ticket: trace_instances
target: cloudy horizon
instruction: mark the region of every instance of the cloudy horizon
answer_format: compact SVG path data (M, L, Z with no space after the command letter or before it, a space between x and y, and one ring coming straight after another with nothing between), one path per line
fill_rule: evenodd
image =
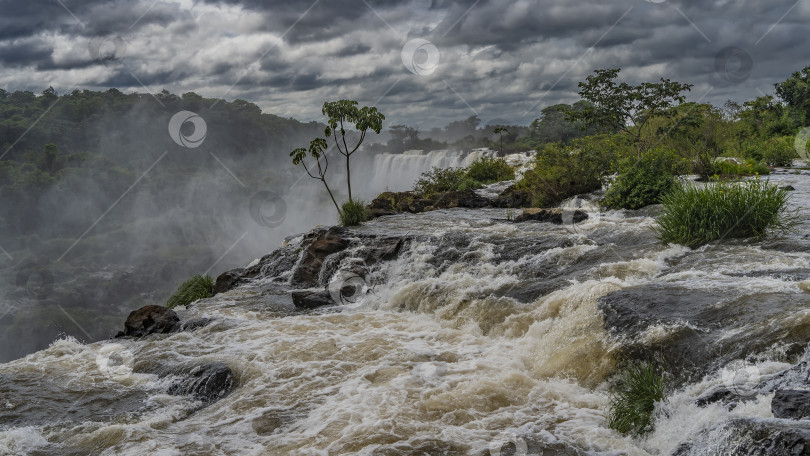
M303 121L322 120L320 106L324 101L346 98L377 106L387 117L386 125L407 124L425 130L476 114L485 123L529 124L546 106L577 101L577 83L598 68L622 68L623 81L654 81L662 77L695 84L687 99L721 105L727 100L744 101L773 92L773 85L809 64L801 46L810 16L810 1L711 1L621 0L609 4L577 1L517 2L424 0L404 2L364 0L261 2L255 0L191 1L138 0L130 2L55 0L42 3L4 1L0 32L0 89L40 92L51 85L61 94L76 89L105 90L114 87L124 92L195 92L205 97L249 100L266 112Z

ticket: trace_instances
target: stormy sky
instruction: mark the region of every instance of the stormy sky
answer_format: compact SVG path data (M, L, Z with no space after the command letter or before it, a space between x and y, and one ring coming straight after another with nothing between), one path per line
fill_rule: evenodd
M387 116L387 125L404 123L426 129L477 114L483 122L500 121L528 124L547 105L578 100L576 83L597 68L622 68L624 80L637 82L664 77L695 84L689 99L721 105L727 99L741 101L773 92L773 85L810 63L806 46L810 13L809 0L642 0L598 1L391 0L181 1L147 0L0 0L0 89L41 91L51 85L61 94L76 88L99 90L115 87L126 92L193 91L207 97L250 100L267 112L303 120L321 120L320 105L327 100L347 98L378 106Z

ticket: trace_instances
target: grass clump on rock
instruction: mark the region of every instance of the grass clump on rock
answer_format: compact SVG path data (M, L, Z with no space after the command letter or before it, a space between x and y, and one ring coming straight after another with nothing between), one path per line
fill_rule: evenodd
M788 232L796 222L796 217L787 211L788 191L758 178L754 180L740 183L716 182L702 188L691 185L680 186L662 198L664 212L657 220L659 238L664 242L680 244L693 248L701 246L713 241L728 238L752 238L759 239L771 232Z
M340 220L341 225L346 226L355 226L370 219L368 210L364 202L355 200L350 200L343 203L341 207Z
M198 274L192 277L181 284L172 296L167 300L166 307L171 308L179 306L185 306L197 300L211 297L213 294L214 281L210 275L203 276Z
M611 389L608 422L609 427L624 434L641 435L653 430L653 413L655 409L655 404L664 400L665 379L663 370L652 362L641 362L627 365L620 373L616 382Z

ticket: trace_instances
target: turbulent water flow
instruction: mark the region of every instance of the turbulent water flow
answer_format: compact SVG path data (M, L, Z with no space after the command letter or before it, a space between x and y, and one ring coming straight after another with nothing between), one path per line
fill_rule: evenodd
M81 455L488 454L500 454L504 445L521 454L718 454L718 425L742 419L773 423L769 393L754 392L732 409L719 402L698 407L694 401L729 382L728 371L741 362L760 382L798 362L810 337L810 241L801 236L810 229L810 178L798 175L778 175L771 181L794 186L792 203L804 220L797 233L760 242L726 242L694 250L655 241L653 210L602 212L581 224L511 223L502 209L456 209L378 218L351 232L348 236L405 236L405 244L397 259L375 264L367 275L360 299L313 311L296 311L289 296L291 271L265 276L179 311L182 318L211 317L212 323L195 331L85 344L69 338L56 341L49 348L0 367L0 454ZM641 347L659 347L673 384L668 401L657 409L656 430L644 438L625 437L607 428L608 383L622 357L631 355ZM235 372L237 387L221 400L205 406L188 397L166 394L173 377L158 375L165 367L212 361L223 362ZM352 249L330 257L320 281L326 285L332 272L355 263L361 252ZM662 309L648 308L630 323L621 321L621 310L639 302L674 303ZM280 255L300 256L300 237L289 240Z

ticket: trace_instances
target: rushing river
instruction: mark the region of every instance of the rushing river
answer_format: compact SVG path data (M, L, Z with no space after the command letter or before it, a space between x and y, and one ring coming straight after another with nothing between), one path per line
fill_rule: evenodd
M653 232L655 210L601 212L581 224L510 223L511 211L502 209L457 209L382 217L354 230L359 234L406 235L409 240L396 260L376 264L366 279L369 292L353 303L301 313L291 305L287 275L260 279L177 312L185 319L205 316L214 322L193 332L83 344L71 338L57 340L47 349L0 366L0 455L178 455L475 454L673 454L682 443L695 442L690 454L720 454L709 434L717 425L737 419L773 420L769 394L753 393L732 410L718 402L700 407L694 401L729 380L728 373L740 364L759 382L799 361L810 336L810 238L810 176L785 174L772 176L771 182L796 187L790 201L803 220L796 233L757 242L733 240L695 250L658 243ZM607 427L608 384L623 356L639 347L663 347L664 367L672 378L669 398L657 411L655 431L642 438L625 437ZM172 378L156 374L162 367L201 361L221 361L235 372L238 386L224 398L205 407L189 398L165 393ZM608 328L601 305L629 300L671 300L678 296L698 309L665 308L651 324L622 333ZM351 251L338 261L352 263Z

